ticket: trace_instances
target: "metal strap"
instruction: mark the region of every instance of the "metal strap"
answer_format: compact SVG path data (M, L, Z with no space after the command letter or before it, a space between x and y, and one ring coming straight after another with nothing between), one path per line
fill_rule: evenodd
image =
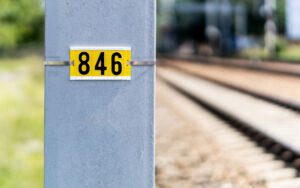
M151 66L156 64L156 63L155 59L154 61L132 61L129 63L133 66Z
M72 63L74 62L66 61L46 61L43 63L47 66L66 66L74 64ZM151 66L156 64L156 63L155 59L154 61L133 61L129 62L130 65L135 66Z
M69 61L46 61L45 60L44 65L49 66L67 66L71 64Z

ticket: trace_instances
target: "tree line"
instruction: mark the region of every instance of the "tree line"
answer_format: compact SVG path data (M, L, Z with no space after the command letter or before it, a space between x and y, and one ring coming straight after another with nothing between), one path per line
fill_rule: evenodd
M44 12L42 2L41 0L1 0L0 3L0 51L11 50L23 45L30 44L43 44L44 22Z

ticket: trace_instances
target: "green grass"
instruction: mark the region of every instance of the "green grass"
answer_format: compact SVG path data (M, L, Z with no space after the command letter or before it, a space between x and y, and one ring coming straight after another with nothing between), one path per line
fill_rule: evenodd
M300 59L300 45L298 44L294 44L289 46L284 50L278 54L279 58L279 59L286 60L299 61Z
M43 187L43 95L43 64L42 57L36 54L30 54L25 56L17 58L4 58L0 59L0 152L0 188L39 188Z
M277 58L278 60L291 61L300 61L300 45L298 44L291 44L287 46L277 54ZM268 59L268 55L266 51L263 47L259 48L255 48L244 50L239 56L241 57L253 59Z
M265 49L264 51L264 48L250 48L252 49L247 49L241 52L240 55L241 57L251 59L263 59L267 58L268 55Z

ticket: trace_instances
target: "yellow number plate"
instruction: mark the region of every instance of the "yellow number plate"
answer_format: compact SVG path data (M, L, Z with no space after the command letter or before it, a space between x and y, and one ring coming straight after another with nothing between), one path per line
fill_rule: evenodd
M131 59L131 49L126 47L118 48L84 48L72 47L70 50L70 63L71 61L70 70L70 79L73 80L131 80L131 67L130 63Z

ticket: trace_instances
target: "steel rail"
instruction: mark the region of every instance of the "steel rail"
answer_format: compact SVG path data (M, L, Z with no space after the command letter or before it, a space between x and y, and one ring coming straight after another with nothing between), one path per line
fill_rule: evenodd
M265 94L238 86L234 85L206 76L195 73L190 71L184 70L181 69L176 66L173 66L173 65L169 63L168 66L174 69L178 70L182 72L185 72L192 76L200 78L210 82L227 88L246 94L262 100L266 101L270 103L275 104L280 106L294 111L298 113L300 113L300 104L293 101L285 100L280 98Z
M299 66L299 71L291 70L286 70L275 68L274 68L263 66L265 61L263 60L257 60L235 59L223 58L215 57L193 56L184 56L176 55L164 54L160 54L158 57L161 59L180 60L198 63L200 62L206 64L222 66L227 67L231 67L243 69L253 70L257 71L264 72L281 75L286 75L296 77L300 77L300 63ZM293 63L289 62L282 62L280 63L276 61L272 61L272 64L276 65L280 64L289 66L291 65L297 66L296 62ZM229 63L232 61L238 62L240 63Z

